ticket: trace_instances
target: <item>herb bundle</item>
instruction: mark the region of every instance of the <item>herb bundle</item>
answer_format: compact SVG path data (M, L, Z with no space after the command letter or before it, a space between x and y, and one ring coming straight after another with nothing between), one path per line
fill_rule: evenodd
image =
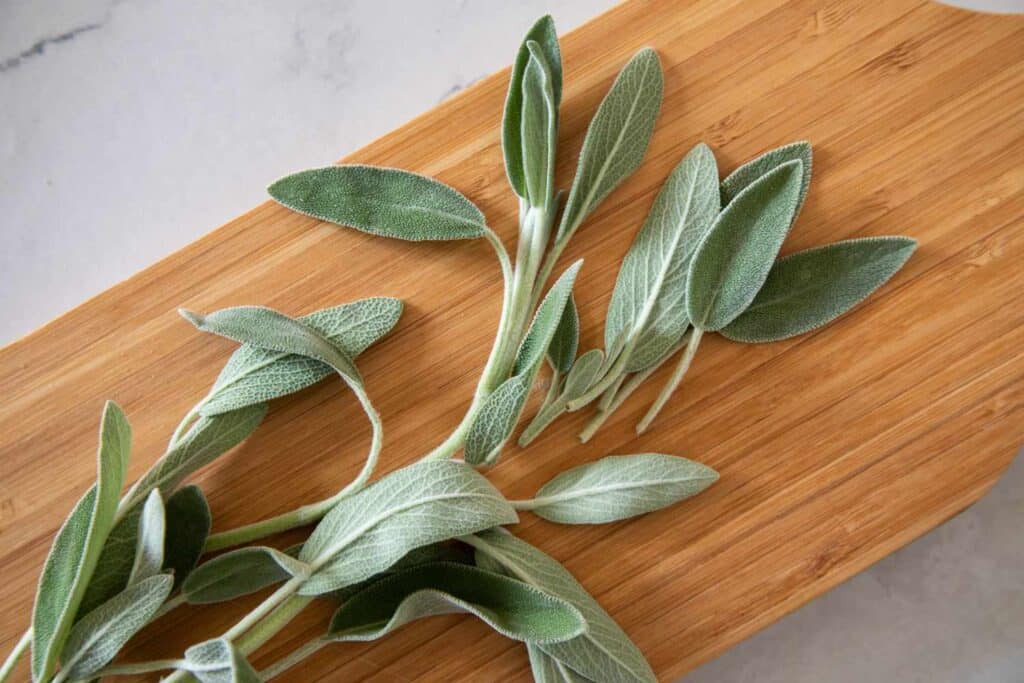
M713 154L701 144L672 172L622 266L606 322L605 349L578 354L580 323L571 291L582 262L571 264L544 290L567 243L605 197L640 165L662 101L662 72L655 52L641 49L622 69L591 121L564 207L553 182L563 69L554 24L545 16L528 31L514 63L501 130L506 172L519 202L519 233L514 259L471 200L438 181L401 170L357 165L335 166L296 173L269 186L271 197L295 211L379 236L412 241L485 238L497 254L505 287L495 342L464 417L448 438L417 461L372 481L383 446L383 426L355 360L393 328L402 313L401 301L379 296L293 318L259 305L181 314L198 329L240 343L207 394L182 418L162 457L121 496L131 445L131 425L117 404L107 403L100 421L97 482L78 502L53 542L40 578L30 629L0 670L1 682L30 647L33 681L87 681L106 676L172 671L167 680L252 681L271 679L329 644L378 639L416 619L453 612L471 613L505 636L524 643L537 681L654 681L654 675L639 649L563 566L506 530L524 509L560 524L600 524L648 513L697 494L718 479L714 470L685 458L653 453L611 456L561 472L527 500L508 501L474 466L493 466L512 436L545 358L552 369L552 390L520 441L525 443L560 414L599 401L598 425L655 369L686 344L677 372L649 416L653 418L687 368L704 331L747 342L778 340L823 325L862 299L901 266L914 244L899 237L848 241L774 260L807 190L811 164L806 144L779 149L745 165L720 184ZM203 492L186 479L248 437L260 425L270 401L299 391L334 374L351 389L373 427L363 470L331 497L249 525L211 534L212 520ZM273 587L265 599L227 631L168 660L111 664L132 636L149 623L181 605L219 603ZM246 659L316 599L336 601L338 608L320 636L258 673ZM280 531L316 524L301 545L281 549L259 543ZM205 554L241 546L203 561Z

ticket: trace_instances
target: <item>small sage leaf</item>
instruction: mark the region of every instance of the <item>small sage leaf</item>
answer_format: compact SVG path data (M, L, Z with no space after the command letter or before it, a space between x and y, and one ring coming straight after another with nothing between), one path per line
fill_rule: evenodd
M106 538L113 526L131 446L131 428L123 412L115 403L108 401L104 407L99 436L97 483L79 501L55 537L41 574L32 615L32 646L31 665L33 681L48 680L54 670L102 551Z
M231 643L223 639L216 639L197 644L187 649L185 655L188 671L202 683L260 683L261 679L259 675L241 652L236 649Z
M802 206L810 184L812 169L812 148L808 141L799 141L769 151L739 167L728 176L721 184L722 205L727 205L745 188L768 172L789 161L800 160L802 164L801 186L796 210L794 212L794 221Z
M540 648L547 654L590 679L613 683L638 681L654 683L656 679L644 656L626 634L561 564L539 550L502 529L490 529L466 540L477 548L477 556L485 555L504 568L510 576L535 586L549 595L565 600L581 611L587 624L587 632L575 638L561 643L541 644Z
M502 144L504 152L506 172L514 191L521 197L527 197L526 182L523 169L523 140L522 136L523 92L524 75L531 58L528 43L533 42L539 47L550 76L550 83L556 118L562 90L562 66L557 34L551 16L544 16L536 22L526 34L517 54L512 70L502 124Z
M360 641L375 640L414 620L435 615L466 612L476 616L507 638L534 643L561 642L580 635L586 627L581 613L569 603L546 594L535 587L508 577L461 564L433 563L403 571L376 583L350 598L332 617L327 639L341 641Z
M777 261L769 273L764 285L748 308L720 332L727 338L748 343L774 341L798 335L825 325L854 307L892 277L905 263L916 248L916 241L903 237L869 237L838 242L792 254Z
M559 227L556 240L563 243L569 239L575 230L606 196L638 167L646 151L661 104L663 84L663 76L657 54L649 47L637 53L618 75L598 109L588 128L581 151L576 173Z
M162 498L158 490L152 490L146 500L139 521L135 557L128 581L129 585L159 574L163 568L166 521L165 510Z
M579 356L567 376L564 384L562 396L566 402L580 397L599 379L601 371L604 366L605 357L603 351L599 349L593 349Z
M622 456L608 456L597 461L572 468L560 474L543 486L529 503L529 507L534 513L550 521L567 524L597 524L625 519L666 507L700 492L717 480L718 475L713 469L685 458L658 454L641 454Z
M532 206L543 207L548 205L553 196L553 180L557 139L558 112L552 89L552 77L540 45L532 40L527 42L530 57L523 75L522 151L523 157L523 169L527 194L526 198Z
M799 196L802 164L799 160L784 163L752 183L722 210L712 227L693 255L686 288L688 314L694 326L706 331L716 331L727 325L748 307L763 284L789 229Z
M327 595L333 599L343 602L357 593L382 580L401 572L421 565L440 562L470 565L474 563L473 554L469 548L463 544L444 542L420 547L412 550L387 569L362 582L344 587Z
M212 559L196 568L182 584L182 593L189 604L206 604L220 602L256 592L266 587L293 577L307 575L310 569L306 564L285 553L269 547L253 546L232 551Z
M588 679L577 673L559 661L548 655L536 645L527 644L528 653L532 672L535 683L588 683Z
M712 225L720 209L718 171L714 155L706 145L698 144L679 163L663 185L643 225L625 257L619 272L609 307L605 330L605 346L611 349L622 335L633 337L632 351L624 369L628 372L639 372L648 368L682 337L689 323L686 306L686 280L692 255Z
M571 296L563 311L562 316L555 333L547 350L547 358L552 368L563 374L569 372L573 365L577 354L579 338L579 323L578 310Z
M200 411L202 415L211 416L295 393L328 377L333 372L330 366L307 356L271 351L244 343L231 357L218 377L207 399L202 402ZM364 351L391 331L401 316L403 305L397 298L373 297L317 311L297 318L344 351L351 359L355 359Z
M527 374L513 376L505 381L487 397L471 423L467 435L464 447L464 460L471 465L492 464L513 432L525 405L531 382Z
M293 210L318 219L353 228L370 234L411 241L468 239L483 236L486 229L484 216L477 207L458 191L432 178L397 169L358 165L340 165L304 171L287 176L269 186L268 192L276 201Z
M174 580L169 574L158 574L140 580L81 618L71 630L61 656L63 664L62 670L70 680L88 679L109 663L129 640L148 623L170 594Z
M313 566L314 572L299 589L301 595L316 595L331 592L367 579L389 567L414 548L436 543L518 520L515 511L493 485L471 467L452 461L425 461L399 469L340 502L322 519L302 548L298 559Z
M194 485L190 485L177 490L166 502L166 535L163 568L173 573L175 589L179 588L197 565L210 532L212 521L209 506L200 488Z
M536 372L555 335L571 296L574 283L583 262L579 260L571 265L552 286L538 308L518 350L512 371L513 375Z
M130 509L107 536L98 561L82 600L78 611L79 619L126 588L135 557L140 517L144 506L140 502Z

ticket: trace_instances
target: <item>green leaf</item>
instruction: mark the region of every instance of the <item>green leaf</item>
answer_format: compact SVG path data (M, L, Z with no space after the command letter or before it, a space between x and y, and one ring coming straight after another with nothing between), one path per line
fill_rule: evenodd
M666 507L699 493L717 480L718 475L713 469L685 458L658 454L640 454L623 456L611 456L567 470L555 477L541 488L529 503L529 508L536 514L550 521L566 524L597 524L625 519Z
M388 568L364 581L344 587L329 594L332 599L342 602L381 580L398 573L421 565L440 562L472 565L474 561L473 554L469 548L462 543L442 542L413 549Z
M152 490L146 500L139 521L136 548L133 565L129 574L128 585L132 584L156 575L160 573L163 567L166 523L164 504L159 490Z
M550 74L550 86L557 123L557 112L562 90L562 66L557 34L551 16L544 16L537 21L526 34L517 54L512 70L502 123L502 144L504 152L506 171L514 191L521 197L527 197L526 182L523 169L522 117L524 105L523 88L524 75L531 58L528 43L533 42L539 47L545 64Z
M552 368L563 374L569 372L574 364L578 348L579 336L579 322L578 311L573 298L570 296L551 342L547 350L547 358Z
M527 644L528 653L532 672L535 683L588 683L589 679L584 677L557 660L548 655L536 645Z
M466 540L476 547L478 558L484 554L505 568L511 576L534 586L548 594L565 600L579 609L587 623L587 633L565 642L539 645L545 653L588 678L610 683L643 681L653 683L657 679L643 655L624 632L562 565L539 550L502 529L490 529Z
M330 366L307 356L270 351L244 343L230 358L214 384L209 396L201 405L201 414L209 416L268 401L300 391L326 378L333 372ZM375 297L320 310L296 319L315 330L353 359L390 332L400 318L403 307L401 300L387 297Z
M464 612L475 615L501 634L512 639L534 643L560 642L580 635L585 628L583 617L577 609L567 602L550 596L528 584L474 567L449 563L432 563L404 571L376 583L352 597L338 609L331 620L327 639L339 641L362 641L375 640L414 620L435 615Z
M131 446L131 428L123 412L115 403L108 401L104 407L99 436L98 461L98 481L77 504L55 537L41 575L32 614L32 676L35 681L47 680L52 674L102 550L106 537L112 529Z
M519 347L512 371L513 376L537 371L558 328L571 296L574 283L583 262L579 259L569 267L552 286L541 303Z
M526 374L511 377L500 385L487 397L472 421L466 437L464 448L464 460L471 465L489 465L495 462L498 455L511 436L522 413L533 378Z
M799 196L802 162L795 160L781 165L752 183L722 210L714 224L693 255L687 283L687 303L689 316L694 326L706 331L716 331L727 325L748 307L763 284L789 229Z
M319 523L302 549L299 559L313 566L314 572L298 591L304 595L319 595L362 581L388 568L412 549L472 533L489 527L516 522L518 518L511 506L491 484L471 467L452 461L426 461L407 466L389 474L357 493L340 501Z
M268 192L276 201L293 210L318 219L353 228L371 234L410 241L451 240L474 238L484 235L486 228L484 216L478 208L458 191L432 178L397 169L358 165L340 165L304 171L287 176L269 186Z
M203 642L188 648L184 654L188 665L187 670L202 683L260 683L261 679L242 653L229 642L223 639L216 639Z
M182 593L189 604L206 604L220 602L256 592L266 587L293 577L308 575L311 567L287 554L269 547L253 546L238 549L216 557L204 563L192 571L182 586Z
M721 197L723 206L729 204L745 188L768 172L789 161L800 160L802 164L801 185L797 207L794 213L793 220L798 215L806 196L811 178L812 168L812 148L808 141L798 141L767 152L734 170L721 184Z
M526 198L531 206L544 207L550 204L554 192L553 181L557 140L558 113L552 89L552 76L539 43L531 40L527 42L530 57L523 75L522 150Z
M135 557L139 523L143 508L141 501L128 511L108 535L102 549L101 553L78 610L79 618L96 608L126 588Z
M649 368L682 337L689 324L686 306L686 280L692 255L714 222L720 207L717 165L712 151L702 143L694 147L674 169L662 187L642 227L626 255L619 272L609 307L605 330L605 346L611 349L622 335L633 339L633 347L625 368L626 372L638 372Z
M173 572L175 589L179 588L197 565L210 532L212 523L210 508L200 488L194 485L190 485L177 490L166 502L166 537L164 553L164 569Z
M720 332L729 339L751 343L776 341L804 333L827 324L861 302L888 280L904 265L916 248L916 241L903 237L869 237L838 242L792 254L777 261L769 273L764 285L748 308Z
M88 679L109 663L129 640L150 621L170 594L174 579L168 574L158 574L138 581L80 619L71 630L61 656L63 664L62 669L70 680Z
M254 432L267 412L266 404L256 404L208 417L200 417L177 443L155 463L131 489L128 498L132 507L146 498L151 490L158 488L165 495L170 493L187 477L233 448Z
M584 394L599 378L604 365L605 358L603 350L597 349L592 349L579 357L573 365L565 381L562 394L562 398L566 401L573 400Z
M656 53L650 47L639 51L621 71L602 102L590 124L584 140L576 173L557 234L557 241L563 243L569 239L574 231L605 197L639 166L646 151L661 104L663 84L661 67Z

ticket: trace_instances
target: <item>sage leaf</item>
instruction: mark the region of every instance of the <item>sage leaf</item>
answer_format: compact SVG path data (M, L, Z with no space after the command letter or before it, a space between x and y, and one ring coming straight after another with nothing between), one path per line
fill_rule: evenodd
M441 563L470 565L474 563L473 554L469 548L462 544L447 542L443 542L420 547L413 549L388 568L370 578L356 584L349 585L328 594L330 598L342 602L346 601L355 594L388 577L424 564Z
M507 638L533 643L561 642L580 635L586 629L582 614L568 602L551 596L528 584L474 567L449 563L431 563L401 572L380 581L353 596L337 610L331 621L326 638L337 641L365 641L377 639L414 620L430 616L462 612L472 613Z
M189 604L206 604L220 602L256 592L266 587L293 577L307 575L310 570L309 566L285 553L272 548L261 546L253 546L238 549L216 557L197 567L182 584L182 594Z
M711 468L681 457L650 453L644 454L606 457L599 460L569 469L555 477L542 487L528 504L527 509L550 521L566 524L600 524L629 518L663 508L699 493L717 480L718 474Z
M750 343L775 341L801 334L825 325L854 307L891 278L906 262L916 248L916 241L903 237L871 237L843 241L795 253L778 260L769 273L764 285L748 308L720 332L729 339Z
M536 207L548 206L553 196L553 181L557 135L558 114L552 88L552 77L540 45L532 40L527 42L530 57L523 75L522 151L523 159L523 171L529 204Z
M527 644L529 659L533 676L535 683L588 683L589 680L548 655L536 645Z
M63 664L62 670L70 680L88 679L109 663L129 640L148 623L169 596L173 585L173 578L168 574L156 574L134 583L126 589L80 619L71 630L61 656Z
M452 461L425 461L396 470L355 494L342 500L322 519L302 548L299 559L313 566L314 572L299 588L302 595L319 595L362 581L388 568L412 549L461 536L494 526L516 522L518 518L511 506L487 479L465 464Z
M502 529L491 529L466 539L477 551L477 556L485 555L504 567L510 575L519 580L535 586L547 594L565 600L581 611L587 624L587 632L566 642L543 644L539 646L545 653L588 678L611 683L640 681L654 683L657 679L643 655L626 634L561 564L534 547Z
M330 366L307 356L271 351L244 343L231 357L218 377L207 399L202 402L200 411L202 415L210 416L264 402L300 391L328 377L333 372ZM296 319L317 331L330 342L340 348L353 360L369 347L389 333L400 318L403 307L401 300L387 297L374 297L316 311Z
M558 328L571 296L574 283L583 262L580 260L570 265L552 286L538 308L532 321L519 347L512 371L514 376L537 370Z
M212 462L250 436L260 424L267 411L267 405L260 403L215 415L200 417L179 441L152 466L132 488L127 496L133 505L146 497L151 490L158 489L166 495L173 491L184 479L199 469Z
M638 167L645 154L661 104L663 85L663 76L657 55L653 49L646 48L639 51L620 72L598 109L588 128L581 151L576 173L558 230L556 240L561 243L567 241L582 222L600 203L606 196Z
M562 398L566 401L570 401L584 394L599 378L604 365L605 357L603 351L599 349L593 349L579 356L566 378L563 389Z
M203 553L203 549L210 532L212 523L210 508L199 486L190 485L177 490L166 502L166 535L163 568L173 573L175 589L179 588L196 566Z
M500 385L486 398L470 425L464 445L464 460L471 465L489 465L496 461L498 455L511 436L522 413L530 387L532 378L526 374L511 377Z
M799 160L784 163L752 183L722 210L712 227L693 255L686 288L688 314L694 326L706 331L716 331L727 325L748 307L763 284L789 229L799 196L802 164Z
M660 190L646 219L625 257L619 272L609 306L605 330L605 346L611 349L621 336L633 337L632 351L624 369L628 372L639 372L648 368L682 337L689 323L686 306L686 280L692 255L714 222L720 207L717 163L711 149L702 143L695 146L674 169Z
M146 500L139 521L136 549L133 566L129 574L128 585L132 584L160 573L163 567L166 522L164 505L159 490L152 490Z
M579 323L578 310L572 297L570 297L564 308L563 313L547 351L547 359L552 368L560 373L568 373L573 366L577 354L579 338Z
M202 683L260 683L261 678L242 653L225 639L215 639L194 645L186 650L185 655L188 671Z
M54 670L107 537L113 525L131 446L131 428L122 410L109 400L104 407L99 436L97 483L81 498L55 537L41 574L32 615L32 648L31 665L33 681L47 680Z
M515 193L524 198L528 197L523 167L522 117L524 105L523 87L524 75L531 58L528 43L533 42L539 47L545 64L550 74L550 86L556 117L562 89L562 66L557 34L551 16L544 16L537 21L526 34L517 54L512 70L502 123L502 141L507 175Z
M802 207L810 184L812 169L812 148L808 141L799 141L769 151L739 167L723 180L720 187L722 204L727 205L745 188L768 172L789 161L798 160L802 163L801 185L798 202L794 215L794 221Z
M437 180L403 170L361 165L338 165L304 171L287 176L270 185L267 191L275 200L294 211L325 221L349 227L375 235L411 241L441 241L474 238L484 235L486 228L484 216L479 209L462 194Z
M79 607L77 619L90 612L126 588L135 557L140 519L142 514L143 506L141 502L130 509L107 536L97 563Z

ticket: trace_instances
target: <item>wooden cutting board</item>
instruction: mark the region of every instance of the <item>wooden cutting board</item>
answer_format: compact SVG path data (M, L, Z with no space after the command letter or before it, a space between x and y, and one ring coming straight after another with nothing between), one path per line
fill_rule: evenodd
M814 183L786 252L853 236L908 234L921 244L904 271L856 311L823 330L781 343L745 347L713 336L704 344L687 381L649 434L636 439L632 427L665 378L659 374L585 447L574 439L586 415L561 419L526 452L511 448L491 477L511 497L526 497L559 470L606 454L657 451L687 455L719 469L722 480L698 498L635 521L596 527L559 527L525 514L518 531L566 564L634 638L664 681L677 677L942 522L984 495L1024 441L1024 154L1024 17L981 15L916 0L736 0L626 2L564 38L566 76L559 178L567 187L586 125L619 67L642 45L656 46L665 68L665 104L645 164L583 227L563 260L587 258L578 286L585 348L597 344L617 266L666 174L701 139L712 145L724 172L767 148L805 137L815 146ZM484 242L412 245L339 230L266 203L0 352L0 534L4 581L0 583L0 639L6 652L27 622L39 567L60 521L94 477L95 434L103 399L121 402L134 424L133 479L156 458L176 422L212 381L234 345L196 333L174 311L260 302L294 315L372 294L401 296L408 308L394 335L359 359L371 393L386 422L385 470L411 461L458 423L492 339L500 301L499 268ZM364 418L339 382L327 382L295 398L278 401L258 434L201 476L220 529L263 517L334 492L357 471L369 438ZM347 158L436 175L477 201L503 238L514 239L516 206L504 181L498 126L508 72L502 71ZM469 619L443 617L407 628L378 644L338 646L321 652L286 680L528 680L525 651ZM139 637L138 657L176 656L190 642L220 633L251 603L177 611ZM316 633L329 609L326 605L302 618L255 657L262 665ZM510 57L520 37L508 35Z

